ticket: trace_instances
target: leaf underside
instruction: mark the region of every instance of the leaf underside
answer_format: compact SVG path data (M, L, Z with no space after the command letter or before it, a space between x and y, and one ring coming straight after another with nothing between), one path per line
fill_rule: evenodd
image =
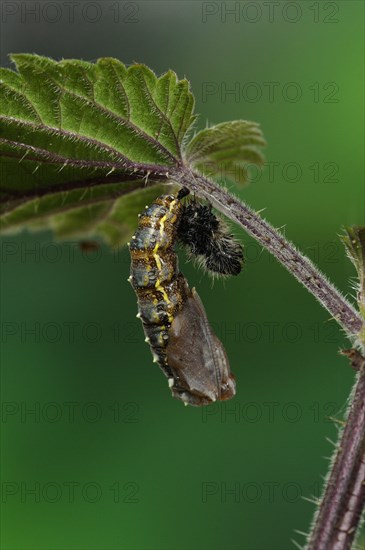
M163 191L162 184L173 183L173 172L188 167L213 176L221 175L243 183L247 178L247 164L263 164L261 149L265 142L257 124L245 120L219 124L197 133L188 145L184 146L187 132L196 118L193 113L194 99L186 79L179 80L172 70L158 77L145 65L135 64L129 67L114 58L101 58L95 63L73 60L56 61L35 55L17 54L10 57L16 66L16 71L0 68L0 163L1 231L9 233L22 228L37 229L52 228L58 237L102 235L109 244L119 246L128 240L135 227L137 213Z
M257 123L241 120L237 120L216 125L201 131L191 140L186 150L186 158L189 164L194 166L201 172L211 177L220 176L224 179L229 179L242 184L246 183L249 178L248 169L250 165L262 165L265 161L261 148L267 144Z
M149 185L167 181L169 168L181 164L181 144L187 130L194 120L193 111L194 100L186 80L178 80L174 72L170 70L159 78L144 65L136 64L128 68L114 58L101 58L94 64L76 60L57 61L33 55L20 54L12 56L18 72L0 68L0 132L2 231L26 226L31 228L52 227L59 236L63 235L92 233L98 228L113 245L127 239L133 226L128 230L126 204L136 206L131 213L134 218L148 197L154 197L158 192L145 189L147 181ZM127 201L126 195L133 192L136 196Z

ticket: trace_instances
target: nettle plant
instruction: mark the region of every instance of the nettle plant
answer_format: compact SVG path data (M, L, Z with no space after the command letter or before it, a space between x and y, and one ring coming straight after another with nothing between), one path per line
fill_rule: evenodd
M131 282L138 295L139 311L155 359L167 376L174 396L192 405L206 405L215 400L234 397L235 385L223 346L209 329L204 308L195 290L191 290L178 269L174 245L178 238L214 273L238 274L242 261L241 250L212 207L243 228L282 263L320 302L345 331L351 344L344 353L357 373L346 420L341 423L338 443L324 488L305 547L310 550L349 549L355 539L365 500L365 227L346 227L342 240L357 271L357 310L292 243L258 214L212 179L225 172L238 184L246 182L248 164L262 164L264 140L258 124L242 120L223 123L201 130L188 141L187 134L195 120L194 99L187 80L179 80L172 70L158 78L146 65L134 64L128 68L115 58L101 58L94 64L76 60L55 61L37 55L12 55L17 70L0 69L1 229L5 234L26 227L33 229L52 228L55 238L101 236L110 246L121 247L130 239L132 261ZM189 192L194 200L184 198ZM145 204L152 205L143 212ZM195 358L191 360L192 345Z

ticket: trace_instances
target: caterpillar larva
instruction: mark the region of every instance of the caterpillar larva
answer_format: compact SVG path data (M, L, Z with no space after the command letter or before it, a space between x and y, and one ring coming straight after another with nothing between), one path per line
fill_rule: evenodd
M210 204L202 205L194 199L184 206L179 224L177 236L179 241L189 248L191 256L196 257L199 265L209 272L214 275L238 275L241 271L244 260L242 246L233 236L225 223L215 215Z
M173 396L187 404L198 406L207 405L215 401L229 399L235 395L235 383L224 348L211 329L202 303L195 289L190 290L187 281L179 270L177 256L174 249L178 228L183 212L182 198L188 194L188 190L184 188L176 195L161 195L139 217L138 227L129 245L132 262L129 279L137 295L138 301L138 315L141 319L147 341L150 345L153 356L167 377Z

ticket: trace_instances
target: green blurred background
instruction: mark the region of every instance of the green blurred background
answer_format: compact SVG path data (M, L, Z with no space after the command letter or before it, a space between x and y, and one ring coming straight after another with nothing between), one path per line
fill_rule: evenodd
M181 258L182 270L201 295L211 322L225 344L239 389L233 401L201 410L184 406L170 397L166 381L153 362L136 315L136 298L127 282L129 263L128 251L82 252L74 242L52 244L51 233L24 233L2 239L2 549L7 550L194 550L287 550L305 541L295 530L307 531L315 506L301 497L318 496L332 450L338 428L327 417L343 418L354 376L345 359L338 355L339 348L348 345L343 333L308 292L237 227L234 232L246 243L247 267L237 279L214 283ZM358 1L314 2L192 2L188 1L88 2L2 2L1 63L9 67L8 52L29 52L60 58L94 60L102 56L114 56L127 63L144 62L159 74L170 68L191 80L199 126L242 118L259 122L268 141L266 170L253 173L255 182L236 192L256 210L266 208L265 215L317 263L345 293L353 293L348 280L355 275L338 239L342 224L364 223L363 104L363 3Z

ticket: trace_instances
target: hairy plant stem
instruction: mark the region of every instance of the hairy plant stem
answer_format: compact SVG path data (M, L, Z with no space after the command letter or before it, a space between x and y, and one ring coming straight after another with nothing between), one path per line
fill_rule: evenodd
M349 550L354 539L365 502L365 368L363 357L356 351L357 362L347 349L347 354L353 361L353 368L359 367L358 379L350 399L351 404L346 425L343 430L317 515L308 542L307 550ZM277 258L320 302L342 326L347 332L349 337L363 342L364 328L365 324L361 315L341 294L314 265L311 261L302 254L279 232L250 208L217 184L185 167L181 167L169 175L178 183L187 187L201 197L209 201L226 216L239 224Z
M358 376L353 393L351 405L348 416L333 463L331 472L326 482L326 486L306 549L311 550L347 550L351 548L365 503L365 365L363 364Z
M311 261L297 250L278 230L273 227L250 208L235 197L222 187L203 176L192 171L187 167L180 167L169 171L171 179L188 188L199 196L209 201L226 216L240 225L274 255L322 304L343 327L348 332L349 336L358 336L362 328L363 324L360 314L356 310L325 277L314 265Z

